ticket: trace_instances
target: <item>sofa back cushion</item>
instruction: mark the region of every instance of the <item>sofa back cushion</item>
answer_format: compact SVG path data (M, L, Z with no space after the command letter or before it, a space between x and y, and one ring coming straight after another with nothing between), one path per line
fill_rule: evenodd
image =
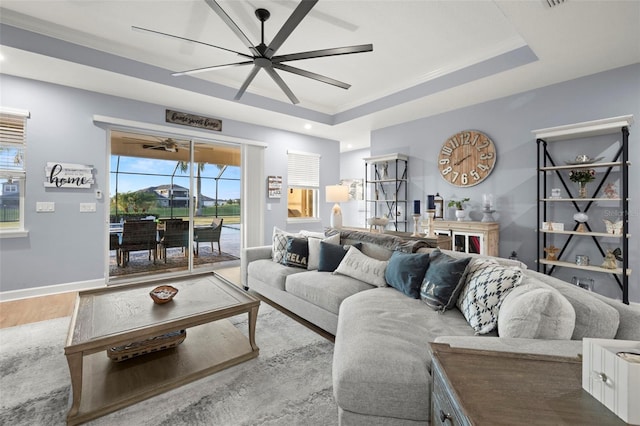
M538 339L563 340L571 339L575 326L576 315L573 306L558 290L528 276L520 286L515 287L506 296L499 310L498 319L498 333L500 337Z
M559 280L549 276L531 271L527 271L527 275L531 275L559 291L572 305L576 313L575 327L572 336L572 340L580 340L585 337L611 339L615 338L620 322L620 315L617 309L599 298L603 297L579 287Z

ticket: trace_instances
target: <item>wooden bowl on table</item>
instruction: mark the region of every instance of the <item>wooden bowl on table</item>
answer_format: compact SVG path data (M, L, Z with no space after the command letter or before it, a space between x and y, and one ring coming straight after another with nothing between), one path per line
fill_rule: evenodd
M171 301L175 296L178 292L178 289L172 286L168 285L162 285L155 288L149 293L151 297L156 304L163 304Z

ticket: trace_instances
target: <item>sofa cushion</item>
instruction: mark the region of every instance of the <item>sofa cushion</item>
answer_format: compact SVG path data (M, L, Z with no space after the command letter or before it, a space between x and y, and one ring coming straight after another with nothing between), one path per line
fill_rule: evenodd
M465 272L471 259L470 257L456 258L450 256L437 249L430 254L430 263L421 286L420 297L426 304L432 308L444 311L453 307L456 303L460 292L465 282Z
M346 275L379 287L385 287L387 284L385 280L385 272L388 262L379 260L369 257L362 253L352 245L338 267L334 272L336 274Z
M385 272L385 279L388 285L395 288L408 296L416 299L420 298L420 286L429 265L429 253L418 254L404 253L396 251L392 255L388 262Z
M371 289L375 287L362 281L345 276L338 275L334 275L328 272L312 271L308 271L290 276L286 281L285 288L287 292L296 296L337 315L339 310L340 305L344 299L358 292Z
M531 274L541 281L551 286L557 290L570 302L574 309L576 316L575 327L571 338L574 340L580 340L585 337L611 339L616 336L620 322L620 314L618 310L609 304L599 299L604 297L571 284L559 280L550 276L533 272L528 272L527 275Z
M472 261L479 259L487 259L487 256L474 253L461 252L450 250L446 250L435 248L423 247L418 250L420 253L424 252L431 253L436 250L440 250L444 253L454 258L459 259L466 258L470 257ZM518 267L523 270L525 270L528 268L526 264L518 260L498 257L491 257L492 260L503 266L511 266Z
M529 279L521 285L510 291L505 298L499 310L498 319L498 333L500 337L538 339L567 340L571 338L575 325L575 310L566 298L555 289L533 279Z
M308 245L309 255L308 260L307 269L312 270L317 270L319 265L320 257L320 243L324 242L328 244L339 245L340 243L340 237L339 233L325 238L317 238L312 236L308 236Z
M465 284L457 301L457 305L473 329L479 334L484 334L496 328L499 309L502 302L509 290L520 284L523 276L521 268L515 267L508 267L502 266L490 259L475 259L469 266Z
M334 272L341 262L351 246L351 245L340 245L328 244L324 242L321 242L320 249L320 255L319 264L317 269L322 272ZM352 245L355 248L360 249L362 245L360 242Z
M281 263L287 266L305 269L307 269L308 258L309 254L308 247L308 242L307 238L286 236L287 240L286 250Z
M281 229L274 226L273 230L272 239L272 259L274 262L281 263L284 256L285 256L287 244L287 236L297 237L301 236L299 234L286 232Z
M443 313L432 310L419 300L409 298L391 287L360 292L344 300L340 309L334 351L332 375L336 401L342 409L355 413L428 422L430 401L430 371L431 359L428 343L440 335L459 335L472 336L474 332L456 308Z
M285 290L285 282L288 276L304 272L304 269L288 267L279 263L276 263L269 259L259 259L249 263L247 270L248 276L258 279L266 284L283 291Z

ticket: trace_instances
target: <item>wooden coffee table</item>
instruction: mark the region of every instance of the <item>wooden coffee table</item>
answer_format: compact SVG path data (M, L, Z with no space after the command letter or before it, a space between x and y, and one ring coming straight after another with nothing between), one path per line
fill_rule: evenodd
M85 422L258 356L259 350L255 342L255 331L259 300L217 275L208 274L176 280L123 286L79 292L65 348L71 379L70 409L67 415L67 423L73 425ZM121 362L115 362L108 358L105 349L140 341L174 331L188 329L185 341L178 347L141 356ZM149 296L150 290L161 284L169 284L180 290L172 302L156 305ZM248 312L249 334L248 338L225 319Z

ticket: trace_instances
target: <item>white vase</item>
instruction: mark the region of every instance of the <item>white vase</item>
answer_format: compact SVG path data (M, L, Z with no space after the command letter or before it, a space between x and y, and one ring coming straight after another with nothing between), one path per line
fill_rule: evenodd
M465 216L466 214L465 210L456 210L455 213L455 215L457 219L457 221L463 221L465 220Z

